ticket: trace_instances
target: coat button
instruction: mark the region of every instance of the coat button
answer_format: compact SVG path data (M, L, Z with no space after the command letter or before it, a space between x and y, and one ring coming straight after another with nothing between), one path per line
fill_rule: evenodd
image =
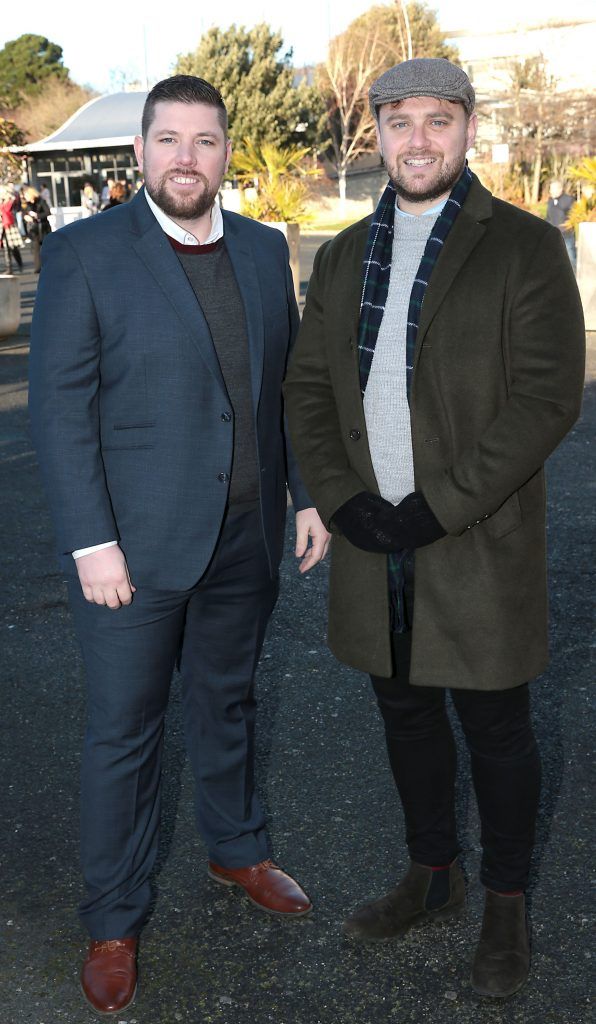
M228 474L222 472L218 474L218 480L223 483L228 482L229 478Z
M355 441L359 440L361 436L361 431L356 428L355 428L351 430L349 435L351 440Z
M230 422L232 417L230 413L226 411L221 413L221 420L224 422Z

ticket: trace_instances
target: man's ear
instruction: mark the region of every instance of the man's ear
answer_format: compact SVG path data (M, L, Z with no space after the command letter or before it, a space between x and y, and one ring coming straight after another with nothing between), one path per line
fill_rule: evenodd
M134 144L134 149L139 171L142 173L143 171L143 164L144 142L142 136L135 136L133 146Z
M468 121L466 139L466 149L469 150L474 144L476 138L478 123L477 113L473 113L470 117Z
M383 159L383 150L381 137L379 125L378 121L375 117L375 131L378 149L381 156Z

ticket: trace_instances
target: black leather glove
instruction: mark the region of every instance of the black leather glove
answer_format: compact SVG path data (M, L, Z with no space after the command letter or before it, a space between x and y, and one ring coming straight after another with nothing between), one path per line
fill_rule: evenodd
M430 544L447 534L437 520L421 492L412 492L396 506L381 497L370 492L359 492L338 509L332 518L334 523L348 540L358 548L374 553L390 554L405 549L410 550Z

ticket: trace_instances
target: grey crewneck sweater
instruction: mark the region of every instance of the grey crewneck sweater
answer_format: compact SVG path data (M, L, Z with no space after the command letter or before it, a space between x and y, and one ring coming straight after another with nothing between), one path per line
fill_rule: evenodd
M436 218L432 216L400 216L396 210L389 289L364 398L364 409L373 466L381 496L397 505L405 496L414 490L414 473L409 404L407 399L406 376L406 339L408 307L413 284L427 241Z

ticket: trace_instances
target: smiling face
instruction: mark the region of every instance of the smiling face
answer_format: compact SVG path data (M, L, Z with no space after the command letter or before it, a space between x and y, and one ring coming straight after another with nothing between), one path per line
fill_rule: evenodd
M377 129L378 144L390 177L400 199L399 206L407 212L422 213L443 197L447 197L463 170L466 152L473 144L476 135L477 119L475 113L468 119L461 104L429 97L412 97L394 104L384 104L379 110Z
M144 176L147 192L166 215L191 230L210 217L210 212L231 156L231 143L226 140L216 108L205 103L158 102L145 139L137 135L134 145L139 167Z

